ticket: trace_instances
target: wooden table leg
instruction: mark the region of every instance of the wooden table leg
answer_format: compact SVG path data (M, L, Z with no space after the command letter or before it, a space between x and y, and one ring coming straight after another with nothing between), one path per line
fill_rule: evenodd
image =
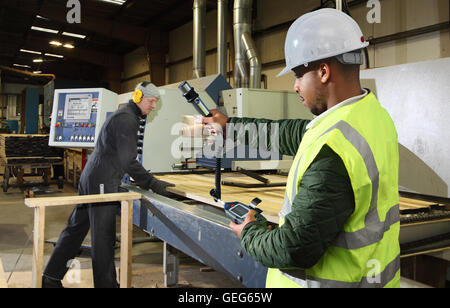
M132 280L132 247L133 225L133 201L132 200L128 201L121 201L121 232L120 255L120 288L130 288Z
M44 168L43 171L43 175L44 185L47 186L49 185L51 177L51 169L50 167L48 168Z
M17 177L17 183L20 187L21 186L24 184L24 172L25 170L21 167L18 168Z
M41 288L42 286L43 260L44 254L44 247L45 225L45 207L38 207L34 209L34 224L33 245L32 268L32 288Z
M8 288L7 280L5 272L4 272L2 260L0 258L0 289Z

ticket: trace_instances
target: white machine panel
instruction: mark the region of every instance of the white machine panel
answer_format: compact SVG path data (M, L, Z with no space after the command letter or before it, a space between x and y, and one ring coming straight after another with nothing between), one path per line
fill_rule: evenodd
M148 116L145 130L142 163L145 169L150 170L154 173L164 173L174 171L172 166L180 163L183 159L179 149L182 126L182 118L186 115L197 115L197 112L191 104L187 102L178 88L159 88L161 98L157 105L156 109ZM208 108L213 109L218 107L205 91L198 91L196 90ZM119 105L128 103L132 96L133 92L119 95Z
M182 142L181 138L182 120L183 116L190 115L197 116L196 112L192 105L187 102L178 88L174 86L160 87L161 99L156 108L148 118L145 132L143 152L143 166L152 172L159 173L178 171L173 169L173 165L178 164L183 160L180 156L179 146ZM231 117L250 117L272 119L272 120L301 118L306 119L312 119L312 115L308 109L302 105L298 95L294 92L284 91L274 91L255 89L233 89L222 92L226 114ZM214 109L218 107L207 93L196 88L196 90L208 108ZM119 106L128 102L132 97L132 92L119 95Z
M450 161L449 157L450 145L450 57L438 60L401 65L361 71L361 77L363 86L372 90L377 96L380 102L386 109L394 120L398 134L400 146L400 185L403 190L429 195L450 198Z
M272 120L291 119L312 119L313 116L309 110L301 103L299 95L297 93L290 91L276 91L260 89L254 89L242 88L223 91L223 98L226 111L229 117L240 117L263 118Z
M102 88L92 88L88 89L71 89L55 90L53 105L52 118L49 142L49 146L80 148L92 148L94 147L102 126L109 114L113 113L117 108L118 102L118 98L117 94Z

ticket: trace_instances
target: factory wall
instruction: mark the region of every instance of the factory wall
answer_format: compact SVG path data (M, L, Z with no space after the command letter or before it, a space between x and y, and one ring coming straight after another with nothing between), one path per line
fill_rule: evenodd
M150 80L148 58L146 49L143 47L141 47L128 54L124 57L121 88L121 93L126 93L134 90L135 86L140 82Z
M276 26L294 20L301 15L321 5L319 0L304 0L300 1L284 0L257 0L254 25L255 39L263 67L262 73L267 76L267 88L275 90L291 90L293 85L294 77L290 75L279 78L275 77L283 67L284 53L284 42L288 27L273 28ZM449 21L449 0L380 0L380 23L370 23L367 17L372 11L373 7L367 7L364 3L350 8L351 14L361 27L367 39L383 37L401 32L412 30ZM369 47L370 68L381 67L450 57L450 35L448 29L412 37L379 44ZM192 21L170 32L170 49L167 58L167 69L166 80L169 84L192 78ZM144 48L140 48L125 57L122 78L122 93L132 91L138 82L149 79L147 55ZM206 48L207 52L206 65L206 75L217 74L216 48L217 44L217 14L214 9L207 14ZM229 54L228 61L229 71L233 70ZM229 42L232 36L229 32ZM232 24L229 30L231 32Z

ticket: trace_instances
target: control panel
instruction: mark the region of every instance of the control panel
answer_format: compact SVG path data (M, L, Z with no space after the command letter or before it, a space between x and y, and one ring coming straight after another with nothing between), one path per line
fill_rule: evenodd
M105 89L98 88L96 89L77 89L55 90L53 105L52 117L49 142L49 146L63 147L86 148L93 148L96 142L102 126L110 114L117 110L118 102L118 94Z

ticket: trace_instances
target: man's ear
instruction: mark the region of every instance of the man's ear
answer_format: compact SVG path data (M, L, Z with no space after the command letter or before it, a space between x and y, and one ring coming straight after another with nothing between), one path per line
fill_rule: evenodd
M327 63L324 62L320 64L319 69L319 75L320 79L323 84L327 83L330 80L331 76L331 66Z

